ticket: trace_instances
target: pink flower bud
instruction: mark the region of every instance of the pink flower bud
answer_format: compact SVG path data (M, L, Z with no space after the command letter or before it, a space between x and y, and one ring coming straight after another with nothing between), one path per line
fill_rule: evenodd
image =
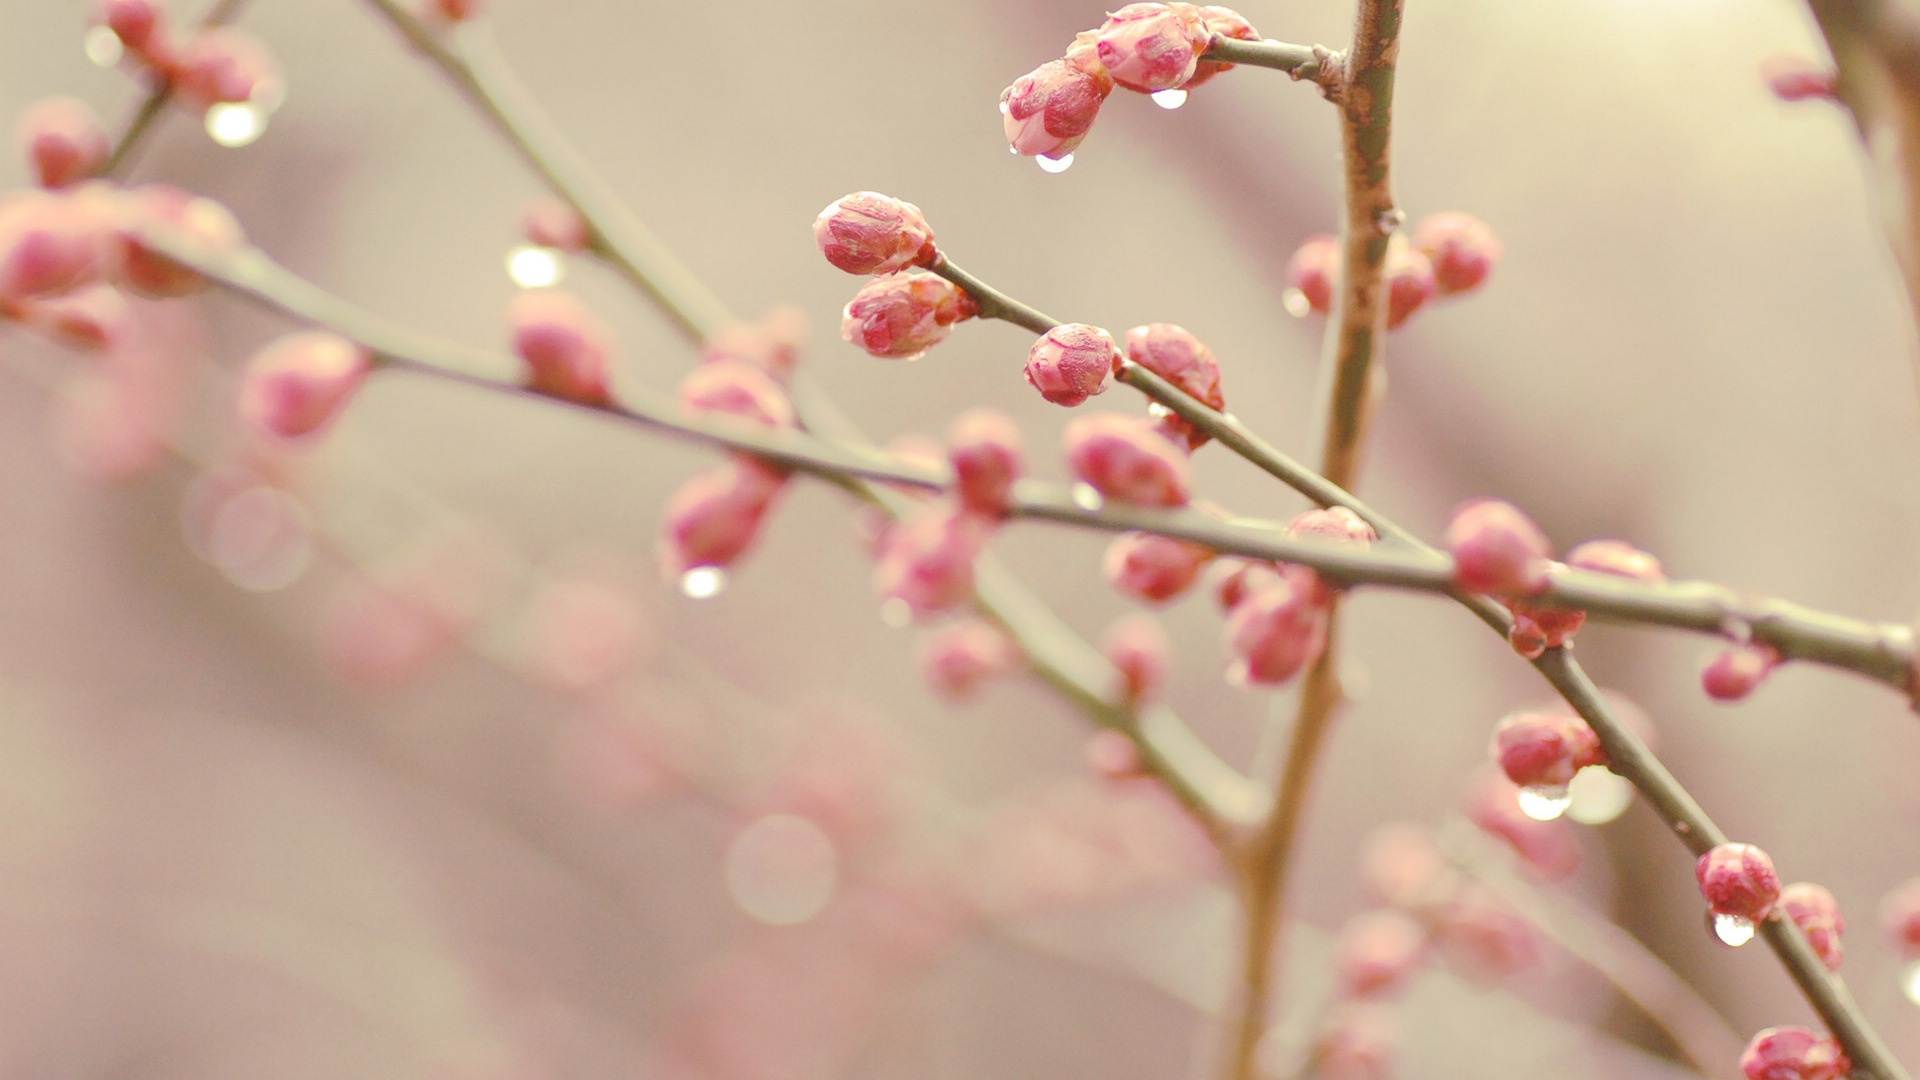
M1000 104L1006 137L1014 150L1023 155L1058 158L1071 152L1084 140L1114 82L1098 63L1078 63L1072 57L1049 62L1019 79L1001 93Z
M1083 758L1088 769L1097 776L1112 781L1135 780L1151 775L1142 759L1139 747L1132 738L1113 729L1102 729L1093 733L1084 745Z
M1448 212L1427 216L1415 227L1412 246L1429 258L1435 285L1440 296L1449 296L1476 289L1487 277L1502 254L1503 246L1486 223L1468 213Z
M876 192L855 192L828 205L817 218L813 227L817 245L830 263L845 272L863 275L889 274L915 266L930 266L938 255L932 232L917 206Z
M1391 1012L1383 1005L1364 1003L1345 1003L1336 1008L1316 1037L1311 1054L1314 1075L1325 1080L1389 1080L1399 1073L1396 1061L1400 1040Z
M517 291L507 306L507 318L513 351L527 364L526 385L533 390L557 398L592 405L604 405L611 401L608 382L612 332L584 303L570 293L549 289Z
M429 15L449 23L461 23L477 17L482 11L484 7L482 0L427 0L426 9Z
M288 334L259 352L250 363L241 381L240 415L247 427L260 437L273 441L292 441L318 435L333 423L370 371L371 359L363 348L340 336L320 330Z
M114 273L120 283L138 294L162 298L184 296L206 287L205 279L194 270L146 245L148 235L206 258L230 254L244 246L244 234L237 220L227 208L215 200L164 184L149 184L125 191L117 203L119 216Z
M1284 580L1274 564L1252 560L1228 557L1214 560L1206 573L1206 586L1213 595L1217 606L1223 614L1231 613L1245 598L1262 589L1279 584Z
M90 19L91 25L104 25L114 32L126 49L151 63L164 61L170 51L165 39L166 19L164 8L157 0L96 0Z
M1323 234L1308 238L1289 260L1284 272L1287 289L1285 305L1291 314L1301 317L1310 313L1324 315L1330 312L1340 280L1343 259L1339 238Z
M1172 324L1155 323L1130 329L1125 336L1127 358L1172 383L1190 396L1217 411L1224 408L1219 367L1210 350L1185 329ZM1156 403L1153 408L1156 413L1165 412L1159 418L1161 432L1192 451L1205 444L1209 436Z
M701 358L702 364L730 360L745 363L758 368L783 385L788 382L799 361L800 352L808 336L808 321L803 311L793 305L781 305L771 309L756 321L723 327L706 342Z
M977 306L969 293L938 275L919 271L912 271L875 278L862 287L843 310L842 338L881 359L917 360L932 346L947 338L953 324L977 314Z
M1526 596L1540 591L1547 583L1552 546L1531 519L1511 504L1496 499L1479 499L1462 505L1453 513L1446 535L1446 544L1455 561L1454 582L1465 591Z
M1535 876L1548 881L1564 879L1579 867L1580 850L1566 820L1541 821L1529 816L1519 806L1519 789L1495 771L1487 770L1477 774L1469 784L1464 807L1467 817L1484 832L1504 840Z
M1547 605L1522 598L1503 598L1500 602L1513 614L1513 623L1509 630L1509 643L1516 653L1528 659L1539 658L1548 648L1563 647L1584 624L1587 615L1584 611ZM1549 577L1565 568L1560 563L1548 561L1547 572Z
M1920 877L1914 877L1888 892L1883 898L1879 908L1879 913L1884 930L1899 947L1903 958L1910 960L1920 956Z
M1837 100L1837 76L1834 71L1805 56L1782 53L1768 56L1759 63L1760 76L1773 94L1782 101L1793 102L1805 100Z
M1111 13L1099 31L1096 44L1099 59L1118 84L1146 94L1182 86L1195 74L1199 55L1209 47L1212 34L1191 4L1133 3Z
M1409 822L1393 822L1374 829L1363 841L1360 852L1361 877L1374 895L1383 902L1417 913L1429 910L1446 900L1459 885L1459 875L1442 852L1431 827Z
M544 581L530 599L526 620L526 666L530 675L541 684L566 692L587 693L605 689L632 667L646 634L646 621L631 594L609 575L575 571Z
M974 563L984 544L985 531L978 518L944 504L931 504L911 517L898 522L885 535L874 573L875 589L884 599L903 601L914 616L923 617L951 609L966 600L972 593Z
M1074 475L1109 499L1137 505L1168 507L1182 506L1188 501L1189 463L1182 451L1143 421L1111 414L1079 417L1068 425L1063 436L1068 463Z
M1741 1055L1740 1066L1747 1080L1841 1080L1851 1072L1851 1064L1837 1042L1803 1027L1783 1026L1764 1029L1756 1034Z
M1383 270L1385 281L1387 312L1385 325L1389 330L1399 327L1438 292L1434 266L1427 255L1405 243L1397 234L1390 242Z
M1350 918L1340 930L1335 946L1336 978L1340 997L1351 1000L1378 1000L1390 997L1402 990L1424 961L1427 943L1427 930L1421 924L1403 913L1388 908L1363 913Z
M1204 6L1199 9L1210 38L1208 47L1224 39L1251 41L1260 40L1261 35L1242 15L1228 8L1219 6ZM1217 75L1232 69L1235 65L1215 60L1200 60L1194 73L1182 86L1190 91Z
M97 201L75 195L22 191L0 199L0 300L13 302L65 293L99 278L108 248L105 218L96 211Z
M1779 908L1801 931L1814 951L1829 970L1839 970L1843 957L1842 935L1845 931L1845 921L1831 892L1817 883L1799 882L1784 886L1779 895Z
M682 413L690 418L706 415L721 415L738 417L769 428L790 428L797 425L797 415L790 400L782 388L758 368L735 362L717 362L697 366L682 381L677 392Z
M926 638L919 655L920 669L924 678L942 697L957 700L971 696L986 679L1012 669L1020 660L1019 648L1001 629L985 620L975 618L961 621L935 631Z
M1751 642L1733 646L1710 657L1702 668L1701 679L1703 689L1709 697L1717 701L1730 702L1741 700L1753 692L1781 662L1780 654L1768 645Z
M1436 941L1449 965L1466 979L1488 986L1524 972L1540 963L1539 943L1532 925L1493 894L1478 885L1465 888L1441 909L1436 929Z
M1187 592L1213 556L1213 551L1201 545L1145 532L1128 532L1109 543L1103 563L1103 571L1110 585L1122 594L1146 603L1163 604Z
M696 567L729 567L749 549L785 478L749 459L735 458L718 468L694 475L669 498L665 508L660 566L664 577L677 578Z
M577 253L586 248L592 238L589 227L574 206L562 199L550 196L537 198L529 202L522 211L521 228L523 237L531 244L568 253ZM436 6L464 3L471 4L474 0L435 0ZM447 16L453 21L460 21L466 16Z
M1367 548L1377 539L1375 530L1346 507L1331 507L1307 511L1295 517L1287 526L1286 534L1289 538L1321 540ZM1331 603L1337 591L1326 583L1308 567L1280 563L1281 573L1309 589L1315 602L1323 605Z
M1231 660L1227 677L1236 684L1267 686L1287 682L1317 658L1326 645L1327 608L1313 602L1308 590L1286 582L1257 591L1235 606L1225 625L1225 640Z
M1743 843L1724 843L1713 848L1697 860L1696 875L1701 892L1713 914L1741 917L1757 923L1769 917L1780 894L1781 886L1770 857L1757 846Z
M1496 727L1490 749L1494 759L1511 782L1522 787L1565 787L1580 768L1606 763L1597 738L1582 718L1564 713L1533 712L1514 714L1502 719Z
M1031 348L1025 370L1025 379L1051 403L1074 407L1107 389L1114 365L1120 354L1112 339L1104 330L1083 324L1062 324L1042 335Z
M110 153L110 141L96 114L82 101L69 97L53 97L37 102L23 113L17 129L17 137L38 184L48 189L64 187L92 176L103 166Z
M174 69L173 87L186 101L203 110L215 104L273 99L279 96L280 78L276 62L264 44L252 35L236 28L223 26L200 29L182 48Z
M126 341L133 319L133 310L125 295L111 285L96 283L52 298L27 300L19 303L17 315L22 322L51 338L74 347L86 349L105 349Z
M1158 698L1170 665L1171 641L1158 621L1150 616L1135 613L1116 620L1101 637L1101 652L1120 674L1120 697L1130 707L1137 707Z
M968 411L955 420L948 433L947 458L955 474L954 493L969 512L989 517L1000 517L1006 512L1014 484L1025 471L1021 435L1012 420L997 410L980 408Z
M1566 564L1574 568L1613 575L1648 584L1659 584L1667 581L1663 569L1658 559L1624 541L1616 540L1593 540L1578 545L1567 555Z

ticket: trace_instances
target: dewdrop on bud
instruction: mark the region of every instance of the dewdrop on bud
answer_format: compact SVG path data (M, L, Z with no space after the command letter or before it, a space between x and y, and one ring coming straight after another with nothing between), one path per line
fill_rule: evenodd
M113 272L116 279L130 290L150 297L167 298L188 295L207 286L203 275L146 244L149 236L193 256L209 258L229 255L244 246L244 235L236 218L226 207L212 199L164 184L149 184L122 192L117 201L119 219Z
M933 233L916 205L874 192L855 192L828 205L817 217L813 227L817 245L830 263L845 272L863 275L891 274L914 266L930 266L937 256Z
M1702 668L1701 679L1703 689L1711 699L1722 702L1733 702L1743 699L1754 691L1781 662L1780 654L1768 645L1750 642L1733 646L1709 658Z
M897 601L910 617L924 617L951 609L972 594L974 564L984 544L986 530L979 518L938 502L897 523L884 535L874 572L875 589L884 602Z
M664 577L681 582L682 591L698 599L716 594L727 581L723 572L748 550L785 478L754 461L736 458L717 468L692 476L665 503L660 565Z
M785 391L760 369L736 360L701 364L684 377L678 388L678 400L682 414L690 418L705 416L732 416L769 428L789 428L797 426L797 414Z
M608 382L612 332L584 303L571 294L555 290L517 292L506 307L512 349L527 365L526 385L534 391L565 400L600 406L610 402Z
M1185 593L1194 583L1213 556L1213 552L1202 545L1146 532L1128 532L1109 543L1103 562L1103 572L1109 584L1122 594L1145 603L1164 604Z
M1260 40L1261 35L1243 16L1229 8L1218 6L1205 6L1199 10L1209 37L1209 47L1223 39L1250 41ZM1216 76L1234 68L1234 64L1219 61L1202 59L1197 63L1194 73L1182 86L1189 91Z
M877 358L914 361L949 335L953 324L977 314L977 305L969 293L940 276L918 270L875 278L860 289L843 310L841 337Z
M1385 325L1389 329L1397 328L1438 293L1434 267L1428 256L1412 247L1397 235L1390 240L1383 271L1385 282L1387 312Z
M1534 875L1548 881L1563 879L1577 869L1580 861L1580 848L1571 831L1557 811L1549 817L1529 813L1522 803L1522 791L1492 768L1477 773L1469 783L1464 808L1467 817L1483 831L1506 842Z
M1306 240L1290 259L1284 271L1286 286L1283 303L1289 313L1297 317L1313 314L1325 315L1330 312L1341 275L1342 253L1338 238L1330 235L1317 235Z
M44 188L61 188L81 181L97 173L107 160L111 150L109 138L96 114L83 102L73 97L53 97L36 102L22 114L17 129L17 138L37 184Z
M1123 617L1111 624L1101 638L1100 647L1103 654L1120 675L1119 696L1129 707L1137 707L1157 699L1165 682L1170 663L1172 642L1156 618L1137 613Z
M1096 35L1095 45L1100 61L1119 85L1145 93L1182 87L1195 73L1199 56L1211 44L1211 32L1191 4L1134 3L1111 13Z
M949 429L947 443L947 460L954 472L954 493L969 512L989 517L1003 516L1010 502L1013 485L1025 471L1022 441L1019 430L1010 418L997 410L979 408L960 415Z
M1088 51L1084 50L1078 55L1048 62L1006 88L999 99L1005 133L1012 150L1018 154L1058 159L1066 157L1084 140L1114 82Z
M92 25L109 31L124 49L150 64L160 65L168 60L170 51L166 36L166 20L164 8L157 0L97 0L89 20ZM94 49L90 42L89 51L93 53ZM100 66L110 66L112 61Z
M1514 595L1531 595L1547 585L1551 546L1542 532L1523 512L1505 501L1483 498L1463 505L1454 512L1446 533L1446 544L1455 561L1454 581L1460 588L1473 592Z
M1308 590L1284 582L1257 591L1235 607L1225 626L1225 640L1230 659L1228 680L1238 685L1269 686L1287 682L1318 657L1325 646L1327 629L1327 608L1313 602Z
M1715 934L1727 945L1737 946L1751 939L1758 923L1768 917L1780 895L1780 883L1770 858L1756 846L1743 843L1724 843L1701 855L1696 864L1696 877L1711 914Z
M1071 323L1053 327L1038 338L1031 348L1024 372L1026 380L1050 403L1074 407L1107 390L1114 365L1120 354L1111 337L1102 329L1088 325Z
M1747 1080L1843 1080L1852 1070L1851 1064L1836 1041L1800 1026L1781 1026L1762 1030L1753 1037L1741 1055L1740 1066Z
M1780 910L1799 928L1813 950L1829 971L1839 970L1844 954L1842 939L1845 929L1845 921L1839 910L1837 901L1830 891L1817 883L1797 882L1786 886L1781 890L1778 903Z
M248 366L241 380L240 416L248 428L263 439L285 443L317 436L332 424L363 381L371 367L370 356L358 345L331 333L308 330L283 337L257 354Z
M1582 627L1586 619L1585 611L1538 603L1525 598L1510 597L1499 600L1514 617L1508 636L1509 643L1517 654L1528 659L1539 658L1547 649L1564 647ZM1549 578L1565 568L1563 564L1549 560L1546 568Z
M175 66L172 85L184 100L203 111L220 104L252 104L270 113L284 94L276 63L264 44L250 34L232 27L220 26L201 29L184 45Z
M1530 712L1508 715L1496 726L1490 747L1493 758L1510 781L1523 789L1558 789L1562 794L1580 768L1607 763L1596 736L1582 718L1567 713L1547 712Z
M1078 417L1064 430L1064 446L1071 473L1106 499L1142 506L1175 507L1185 505L1189 496L1189 461L1182 451L1144 421L1112 414Z
M1472 215L1461 212L1446 212L1428 216L1420 221L1413 231L1412 246L1428 258L1438 295L1449 296L1473 290L1482 284L1502 255L1503 246L1486 223Z
M985 680L1013 669L1020 659L1019 648L1000 628L975 617L935 630L925 640L919 653L919 664L922 675L941 696L954 701L972 696Z
M1132 328L1125 334L1125 348L1128 359L1175 385L1184 392L1217 412L1224 408L1219 365L1208 348L1184 328L1172 324L1154 323ZM1161 420L1163 431L1183 442L1190 451L1204 445L1210 437L1179 417L1169 414Z

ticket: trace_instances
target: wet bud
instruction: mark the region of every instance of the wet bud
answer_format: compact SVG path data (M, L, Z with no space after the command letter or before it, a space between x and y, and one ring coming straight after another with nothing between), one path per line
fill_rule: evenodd
M1133 328L1125 334L1126 354L1130 360L1167 380L1195 399L1217 411L1224 409L1219 366L1210 350L1185 329L1173 324L1155 323ZM1176 437L1191 451L1206 443L1210 437L1169 412L1162 420L1162 432Z
M17 137L37 183L44 188L61 188L93 176L103 166L111 151L109 138L97 116L84 102L72 97L54 97L39 101L23 113L17 129Z
M356 344L329 332L309 331L287 335L256 354L241 379L240 416L248 428L262 438L283 443L318 435L332 424L368 374L371 364L368 354Z
M925 639L919 655L920 669L924 678L944 698L959 700L971 696L985 680L1011 670L1020 660L1019 648L1001 629L978 618L964 620L936 630Z
M1287 286L1286 307L1291 314L1301 318L1309 313L1325 315L1330 312L1339 283L1343 258L1339 240L1333 235L1316 235L1306 240L1290 259L1284 271Z
M166 39L165 11L158 0L97 0L90 18L92 25L104 25L114 32L128 51L144 58L151 63L164 61L169 51Z
M1564 713L1534 712L1513 714L1501 720L1495 729L1490 749L1494 759L1511 782L1521 787L1565 787L1582 767L1606 763L1597 738L1582 718Z
M916 270L876 278L861 288L843 310L842 338L878 358L914 360L947 337L953 324L977 314L977 306L969 293L937 275Z
M1114 82L1098 63L1077 62L1071 57L1049 62L1019 79L1001 93L1000 104L1006 136L1013 150L1027 156L1043 156L1056 159L1072 152L1084 140Z
M89 283L100 276L107 249L106 220L77 196L25 190L0 199L0 301L16 302L32 298L56 296Z
M1166 507L1182 506L1189 500L1189 462L1181 450L1141 420L1110 414L1078 417L1067 426L1064 437L1066 455L1072 474L1108 499L1136 505Z
M1851 1072L1851 1066L1837 1042L1803 1027L1781 1026L1762 1030L1755 1035L1741 1055L1740 1066L1747 1080L1840 1080Z
M1741 700L1753 692L1781 662L1780 653L1765 644L1750 642L1731 647L1710 657L1702 668L1701 679L1703 689L1709 697L1717 701L1730 702Z
M1740 917L1757 923L1768 917L1781 893L1780 883L1771 860L1764 851L1754 845L1742 843L1724 843L1701 855L1696 864L1696 876L1702 894L1714 914Z
M1801 931L1814 951L1828 970L1839 970L1843 957L1842 935L1845 931L1845 921L1831 892L1819 884L1808 882L1798 882L1786 886L1781 890L1778 903L1780 909Z
M1110 585L1123 594L1146 603L1159 604L1168 602L1188 590L1213 556L1211 550L1198 544L1143 532L1129 532L1109 543L1103 563L1104 573Z
M1509 643L1517 654L1528 659L1539 658L1547 649L1563 647L1585 623L1586 613L1582 610L1558 607L1535 602L1524 598L1502 598L1501 602L1514 617L1508 636ZM1548 561L1547 572L1549 577L1565 568L1562 563Z
M1367 912L1350 918L1340 931L1335 946L1335 964L1340 997L1351 1000L1378 1000L1390 997L1402 990L1424 962L1427 942L1427 931L1421 924L1402 912L1387 909Z
M1477 773L1469 785L1464 806L1467 817L1483 831L1506 842L1534 875L1549 882L1564 879L1579 867L1580 848L1565 819L1541 820L1528 815L1520 806L1520 790L1494 770Z
M1438 292L1434 266L1429 258L1396 235L1390 242L1383 270L1385 281L1387 313L1385 325L1389 330L1399 327Z
M1232 610L1225 627L1226 646L1231 658L1228 673L1229 680L1242 685L1269 686L1287 682L1317 658L1326 645L1327 609L1313 602L1308 590L1283 582L1251 594Z
M1806 56L1782 53L1769 56L1760 61L1759 69L1761 77L1771 92L1780 100L1790 102L1806 100L1835 100L1837 96L1837 74Z
M1064 406L1076 406L1106 390L1119 352L1112 339L1104 330L1083 324L1064 324L1053 328L1039 338L1031 348L1025 370L1025 378L1047 401Z
M748 459L734 458L722 466L692 476L666 501L660 562L662 574L672 580L697 567L729 567L751 547L766 513L783 483L783 476Z
M1231 613L1246 597L1261 589L1280 584L1283 580L1280 572L1273 563L1237 558L1221 558L1215 560L1207 571L1206 586L1213 595L1217 606L1223 614Z
M1481 499L1464 504L1454 512L1446 533L1446 544L1455 561L1454 581L1463 590L1501 595L1531 595L1546 586L1552 546L1531 519L1509 503L1493 499Z
M923 617L951 609L966 600L972 593L974 564L984 544L986 530L978 518L945 504L931 504L911 517L899 521L885 534L874 572L875 589L884 599L902 601L914 616Z
M1229 8L1218 6L1203 6L1199 10L1209 35L1209 47L1223 39L1254 41L1260 40L1261 35L1244 17ZM1235 65L1219 61L1201 60L1196 66L1195 72L1182 86L1190 91L1217 75L1232 69Z
M1123 617L1111 624L1101 639L1101 652L1120 674L1120 697L1130 707L1137 707L1158 698L1169 668L1172 644L1159 622L1150 616L1137 613Z
M508 304L507 313L512 349L527 365L527 387L556 398L593 405L604 405L610 401L609 370L612 332L584 303L570 293L549 289L518 291Z
M830 263L845 272L863 275L889 274L915 266L930 266L937 255L932 231L915 205L874 192L855 192L828 205L817 218L813 227L817 245Z
M1199 56L1211 43L1211 33L1197 11L1189 4L1134 3L1110 14L1098 33L1095 43L1099 59L1117 84L1146 94L1181 87L1195 74Z
M199 30L182 48L174 70L173 86L183 99L202 110L219 103L242 103L259 100L274 101L281 95L281 84L277 64L263 43L245 31L225 26Z
M955 420L948 433L947 459L954 472L954 492L967 511L989 517L1003 516L1010 501L1013 485L1025 471L1021 436L1011 418L996 410L979 408L963 414Z
M1477 288L1487 277L1502 254L1503 246L1486 223L1468 213L1448 212L1428 216L1417 225L1413 234L1413 247L1429 258L1435 285L1440 296L1450 296Z
M1888 892L1882 900L1879 911L1883 928L1899 947L1903 958L1912 959L1920 956L1920 877L1914 877Z
M1658 558L1622 540L1594 540L1577 545L1567 556L1566 565L1579 569L1609 574L1648 584L1660 584L1667 580Z
M114 275L126 288L148 297L165 298L188 295L207 286L203 275L147 245L148 236L199 257L218 257L234 253L244 245L244 235L238 221L226 207L210 198L164 184L149 184L125 191L117 202L119 217Z
M591 239L589 226L572 205L564 200L553 197L541 197L530 201L522 211L521 228L522 234L527 243L568 253L576 253L586 248Z
M719 362L699 365L684 377L678 388L678 400L682 414L689 418L718 415L737 417L768 428L790 428L797 425L797 414L785 391L768 376L757 368L739 362Z

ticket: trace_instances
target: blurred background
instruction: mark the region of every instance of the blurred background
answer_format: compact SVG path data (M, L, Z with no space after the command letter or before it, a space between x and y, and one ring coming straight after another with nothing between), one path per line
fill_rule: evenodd
M653 572L661 503L711 455L561 410L383 374L321 447L294 460L248 448L231 430L232 371L286 323L219 294L140 311L152 361L120 368L6 328L0 347L0 1068L37 1077L1181 1076L1202 1065L1231 954L1231 908L1203 851L1151 791L1104 792L1084 776L1085 721L1036 682L1006 678L959 707L938 699L915 670L918 631L883 624L845 496L798 483L720 596L691 601ZM1430 538L1462 499L1495 494L1524 506L1560 545L1619 536L1660 555L1670 572L1875 619L1910 621L1920 607L1920 419L1909 330L1848 123L1835 107L1776 102L1756 70L1769 53L1821 55L1807 15L1789 0L1412 1L1406 16L1395 123L1395 192L1410 216L1464 209L1492 223L1507 254L1481 294L1423 311L1388 342L1388 379L1361 488L1374 505ZM1285 314L1281 268L1300 241L1337 223L1335 118L1311 87L1251 68L1215 80L1174 113L1120 91L1063 175L1006 152L997 95L1102 17L1097 4L844 0L689 8L605 0L493 0L487 17L511 65L633 208L740 314L794 304L813 324L804 369L878 440L941 432L963 408L989 403L1019 419L1039 474L1059 478L1060 411L1021 382L1028 335L1006 324L966 325L917 364L882 363L837 340L838 313L858 284L820 260L806 229L825 203L864 188L915 201L957 262L1051 314L1115 329L1161 320L1189 327L1220 357L1229 408L1292 454L1314 456L1318 321ZM519 213L539 184L365 3L255 0L241 19L281 60L289 95L257 142L223 149L182 109L169 112L134 170L223 200L273 257L382 316L468 344L501 350ZM1920 1059L1920 1030L1873 908L1920 866L1913 718L1895 694L1831 671L1787 668L1741 707L1712 706L1699 691L1700 638L1591 626L1578 647L1591 672L1652 715L1663 757L1732 835L1768 848L1785 878L1829 885L1854 927L1846 975L1900 1054ZM1546 686L1461 610L1435 599L1362 591L1348 606L1350 686L1303 842L1283 1058L1327 997L1327 935L1370 903L1353 852L1377 825L1453 815L1499 715L1544 698ZM1662 1075L1670 1046L1583 968L1544 946L1541 963L1496 987L1430 974L1398 1011L1407 1076ZM1692 981L1739 1033L1812 1019L1768 954L1709 940L1685 852L1641 808L1577 834L1583 864L1558 893L1617 919ZM117 126L139 100L135 80L87 61L83 2L0 4L0 114L55 93L82 97ZM1225 685L1218 613L1197 593L1163 613L1179 659L1168 700L1226 760L1245 767L1292 699ZM1101 579L1102 536L1020 524L992 544L1050 606L1089 638L1131 607ZM566 282L618 329L621 382L670 389L697 359L668 323L602 269L577 261ZM1288 517L1305 503L1215 448L1195 458L1200 491L1242 514ZM1267 36L1344 46L1348 4L1303 0L1239 8ZM1139 411L1124 387L1085 408ZM0 187L26 183L17 154L0 163Z

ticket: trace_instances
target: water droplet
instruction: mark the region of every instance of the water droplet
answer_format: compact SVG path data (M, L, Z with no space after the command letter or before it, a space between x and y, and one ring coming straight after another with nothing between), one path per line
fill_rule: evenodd
M1901 974L1901 986L1906 997L1916 1005L1920 1005L1920 960L1916 960L1905 967Z
M204 538L203 556L237 587L257 592L277 591L295 582L311 564L315 551L306 507L285 492L267 485L255 485L224 499L214 513Z
M251 102L241 103L218 103L208 109L204 118L205 129L214 142L224 147L233 148L245 146L255 141L263 134L266 127L267 115L265 111Z
M805 818L789 814L770 814L757 819L735 836L725 855L725 874L730 895L745 914L769 925L796 925L815 917L831 899L837 884L836 852L831 840L818 825Z
M1035 159L1040 168L1047 173L1056 174L1065 172L1073 164L1074 154L1069 153L1056 159L1038 155Z
M694 599L708 599L716 596L723 592L728 583L727 573L721 568L716 566L701 566L686 571L680 578L679 587L684 596Z
M913 618L913 611L911 605L903 599L895 597L884 600L880 606L880 618L885 625L898 629L909 626Z
M1149 95L1154 103L1164 109L1171 110L1178 109L1187 102L1189 92L1184 89L1174 88L1155 92Z
M1562 816L1571 804L1570 788L1565 785L1534 785L1520 788L1517 794L1517 801L1520 809L1527 817L1540 821L1552 821Z
M1579 823L1590 825L1604 824L1618 818L1633 801L1634 789L1631 783L1603 766L1594 765L1585 767L1576 773L1570 785L1571 804L1566 814Z
M1070 496L1074 504L1087 511L1099 511L1104 505L1104 498L1097 490L1087 483L1075 483L1070 490Z
M83 49L88 59L98 67L109 68L118 64L124 55L124 44L115 32L104 24L90 28L83 38Z
M564 278L565 265L558 252L552 249L530 244L523 244L510 250L506 258L506 266L508 274L515 284L525 289L544 288L558 284Z
M1739 947L1752 940L1757 930L1753 921L1742 916L1737 915L1714 913L1711 920L1713 932L1720 941L1731 947Z
M1003 116L1009 115L1010 109L1008 101L1003 98L998 104L998 111Z
M1296 288L1288 288L1283 294L1282 300L1284 309L1291 315L1297 318L1303 318L1310 314L1312 310L1311 303L1303 291Z

